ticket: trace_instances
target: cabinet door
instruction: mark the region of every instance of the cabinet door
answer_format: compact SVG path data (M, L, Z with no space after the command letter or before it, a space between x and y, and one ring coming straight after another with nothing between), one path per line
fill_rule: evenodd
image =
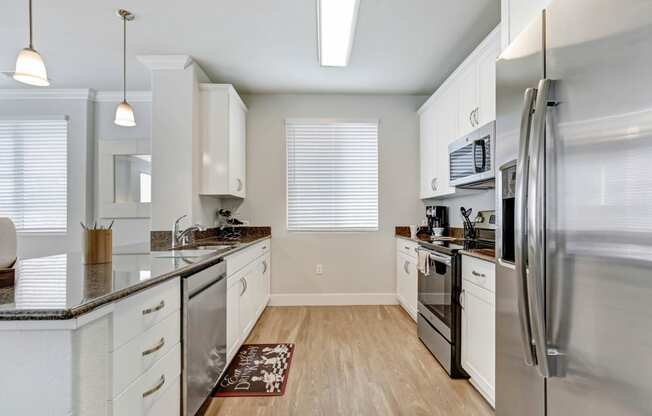
M402 306L410 315L414 319L416 319L417 307L417 275L416 260L401 253L397 253L396 275L397 281L397 295Z
M246 271L241 278L243 289L240 296L240 305L239 312L241 336L245 339L252 325L253 316L254 300L252 295L255 289L255 281L253 278L253 267L248 266Z
M437 177L437 167L439 162L436 151L436 130L435 121L436 103L432 103L425 111L420 114L420 146L419 150L420 154L420 168L421 184L420 199L430 198L434 196L439 186L439 180Z
M240 279L234 278L229 281L227 291L227 352L228 350L227 358L229 359L236 353L237 349L242 342L241 337L240 314L240 302L241 294L244 289L244 285Z
M231 194L244 198L246 194L246 113L234 97L230 97L229 108L229 185Z
M494 294L464 280L463 284L462 311L462 367L469 373L472 383L485 397L493 406L495 394L495 309Z
M495 108L496 86L495 82L496 72L496 61L500 52L500 40L498 36L494 36L492 40L487 46L485 51L478 57L479 101L478 110L476 116L478 121L478 125L481 126L491 121L495 120Z
M450 179L450 171L448 153L448 144L458 138L458 127L457 110L459 98L455 86L450 86L443 90L437 105L437 116L436 120L437 134L436 150L438 159L437 168L437 176L439 179L439 185L435 196L440 196L449 195L455 192L455 188L449 185Z
M264 257L264 261L263 263L264 267L263 280L263 304L266 306L270 298L271 288L271 254L267 253Z
M478 106L478 69L477 62L470 61L464 69L463 69L454 83L458 88L459 93L458 114L459 132L458 136L464 135L472 131L476 128L477 124L474 118L474 113Z

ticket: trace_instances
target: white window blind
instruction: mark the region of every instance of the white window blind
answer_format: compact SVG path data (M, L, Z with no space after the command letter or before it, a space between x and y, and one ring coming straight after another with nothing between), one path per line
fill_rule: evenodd
M287 148L287 228L292 231L369 231L378 230L378 121L365 122L298 120L286 120Z
M39 120L0 120L0 216L7 216L13 220L19 233L65 233L67 228L67 121L63 117L59 119Z

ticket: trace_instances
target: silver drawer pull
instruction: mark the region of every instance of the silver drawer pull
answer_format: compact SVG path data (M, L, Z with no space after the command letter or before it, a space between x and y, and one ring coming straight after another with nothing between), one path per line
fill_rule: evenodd
M156 346L153 347L142 352L142 355L143 357L149 355L158 351L165 346L165 338L162 337Z
M262 250L266 250L268 248L266 246L262 246Z
M262 263L264 267L263 272L263 274L265 274L268 268L267 262L265 261L262 262Z
M474 270L473 269L472 273L474 276L479 277L484 277L482 278L486 277L486 275L482 273L479 273Z
M161 300L161 301L157 306L145 309L142 311L142 315L145 315L153 313L159 311L165 307L165 303L164 300Z
M146 391L142 394L142 397L145 398L155 393L161 389L165 383L165 376L161 374L161 377L157 385Z

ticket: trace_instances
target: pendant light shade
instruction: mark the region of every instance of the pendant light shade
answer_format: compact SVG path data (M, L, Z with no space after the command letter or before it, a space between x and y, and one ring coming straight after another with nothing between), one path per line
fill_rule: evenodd
M15 71L13 75L13 79L22 83L37 86L49 86L50 82L47 78L47 74L44 62L40 54L32 48L25 48L20 51L17 59Z
M15 71L12 76L16 81L30 85L37 86L49 86L50 83L47 77L47 73L44 62L41 56L33 47L32 12L32 0L29 0L29 46L21 50L17 58L16 63Z
M126 127L132 127L136 126L134 110L130 104L126 101L126 25L127 21L131 21L134 19L134 15L130 12L126 10L120 9L117 13L123 22L123 101L118 105L116 109L114 123L119 126Z
M132 127L136 126L135 117L133 109L127 101L123 101L117 106L116 110L114 124L125 127Z

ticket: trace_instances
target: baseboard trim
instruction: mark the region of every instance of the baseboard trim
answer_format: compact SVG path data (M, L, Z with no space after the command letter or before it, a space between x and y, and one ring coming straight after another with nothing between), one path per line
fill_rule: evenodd
M341 306L364 305L393 305L398 304L395 293L301 293L299 294L271 294L270 306Z

